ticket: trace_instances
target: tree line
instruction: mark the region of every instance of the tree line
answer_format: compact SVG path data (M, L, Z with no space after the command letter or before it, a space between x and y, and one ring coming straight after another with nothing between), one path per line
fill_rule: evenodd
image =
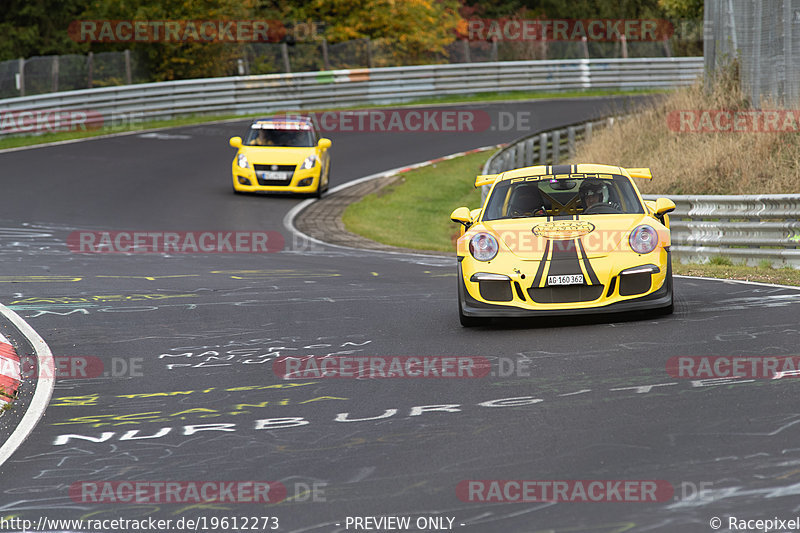
M598 2L591 0L197 0L125 0L3 0L5 7L0 13L0 61L44 55L82 54L130 49L143 58L154 81L230 74L232 60L241 55L242 42L206 42L202 40L141 42L87 42L75 38L75 21L175 21L262 20L279 21L287 27L312 26L321 33L314 37L334 43L366 38L388 42L397 57L410 63L430 62L456 39L463 37L467 21L471 18L498 19L660 19L667 18L702 19L703 0L618 0L614 2ZM270 40L294 44L294 34L285 31L270 35Z

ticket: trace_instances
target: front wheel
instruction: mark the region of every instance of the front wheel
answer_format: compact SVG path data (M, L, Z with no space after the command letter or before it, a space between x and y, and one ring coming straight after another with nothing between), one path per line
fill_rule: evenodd
M464 315L462 309L460 300L458 303L458 310L460 323L462 327L474 327L482 325L485 323L485 319L477 317L473 317Z
M671 257L670 257L667 270L667 274L665 278L665 284L667 284L669 288L669 292L671 297L671 303L667 306L656 310L656 314L660 316L664 316L673 314L674 310L674 291L672 270L671 263Z

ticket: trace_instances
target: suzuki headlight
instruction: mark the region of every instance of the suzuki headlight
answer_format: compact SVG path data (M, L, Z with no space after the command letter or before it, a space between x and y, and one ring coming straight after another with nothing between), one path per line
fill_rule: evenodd
M239 153L237 157L237 163L239 167L244 168L249 168L249 163L244 153Z
M305 170L313 168L316 164L317 160L317 156L315 155L311 155L304 160L300 168L300 169Z
M486 233L479 233L474 235L469 242L469 249L471 254L476 260L483 261L489 261L497 255L499 248L496 238L490 234Z
M648 225L640 225L631 232L629 239L630 246L636 253L645 254L652 252L656 247L658 243L658 235L655 229Z

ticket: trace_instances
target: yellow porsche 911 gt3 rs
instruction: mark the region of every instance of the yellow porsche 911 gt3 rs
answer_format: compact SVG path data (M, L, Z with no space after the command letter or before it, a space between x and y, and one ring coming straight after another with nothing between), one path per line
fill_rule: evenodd
M666 314L673 311L673 299L669 220L668 215L676 206L671 200L644 201L631 178L653 178L648 168L628 169L609 165L581 164L525 167L494 175L478 176L475 186L492 185L482 208L471 211L464 206L453 211L450 219L463 225L462 234L457 242L459 314L462 326L474 326L491 317L517 317L656 309Z
M314 194L319 198L328 187L330 168L330 140L325 138L317 138L317 132L312 118L305 116L268 117L253 121L244 140L240 137L234 137L229 140L230 146L239 149L232 162L233 188L235 192L254 192Z

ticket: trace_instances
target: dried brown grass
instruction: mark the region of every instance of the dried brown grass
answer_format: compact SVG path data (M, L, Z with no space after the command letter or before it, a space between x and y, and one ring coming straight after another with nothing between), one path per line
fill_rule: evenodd
M759 132L737 133L681 133L668 128L667 116L671 111L692 110L747 110L751 106L741 91L735 66L718 73L713 89L707 89L701 84L678 90L654 102L652 106L618 123L612 128L596 132L591 142L580 146L572 163L584 162L603 163L628 167L651 167L654 177L653 181L636 180L643 193L677 194L747 194L800 193L800 133L763 133ZM763 101L761 109L777 109Z

